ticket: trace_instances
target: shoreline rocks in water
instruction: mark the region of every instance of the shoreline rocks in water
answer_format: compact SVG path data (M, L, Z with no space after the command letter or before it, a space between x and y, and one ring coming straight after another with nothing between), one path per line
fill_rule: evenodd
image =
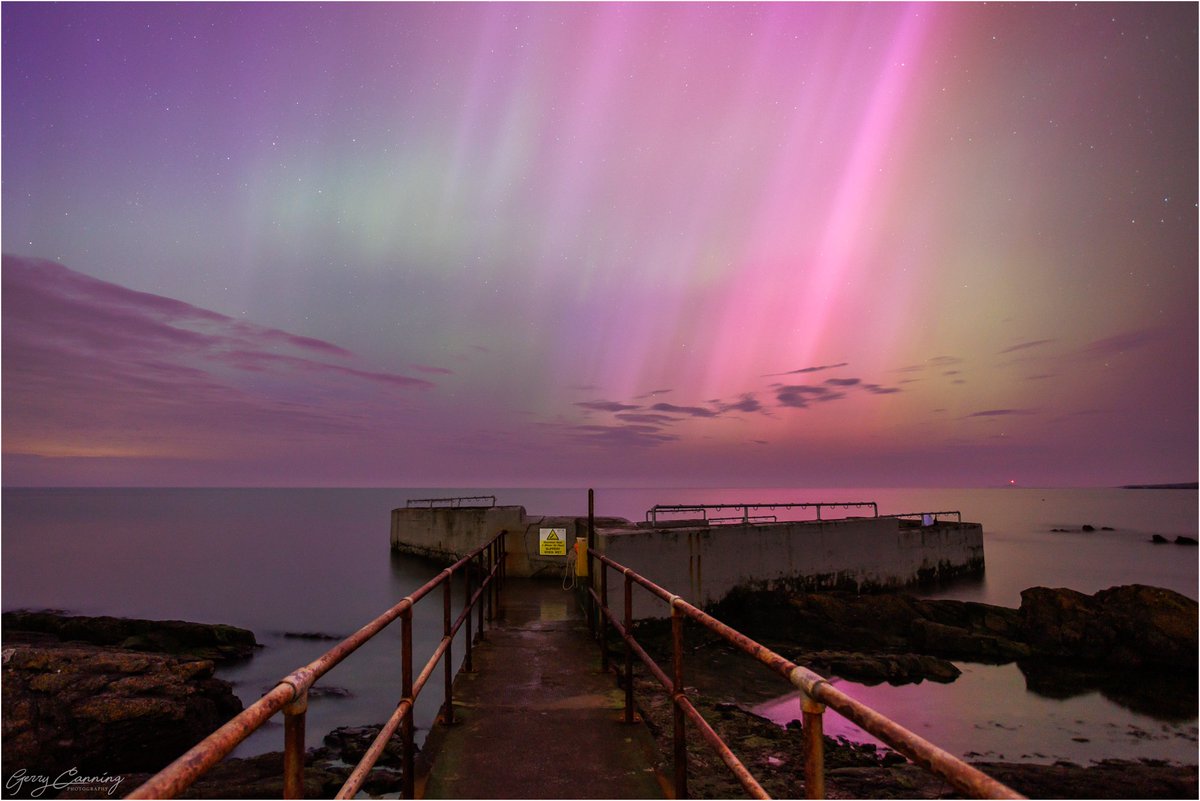
M233 627L182 622L67 616L46 612L16 612L3 614L3 757L5 781L23 769L25 775L57 775L74 768L84 775L114 775L160 769L243 709L230 684L214 677L215 661L245 658L257 647L252 632Z
M819 651L834 648L872 653L917 654L989 663L1003 663L1034 658L1081 661L1113 668L1148 668L1175 673L1195 673L1198 663L1197 602L1174 591L1140 585L1125 585L1087 595L1068 589L1035 587L1023 591L1019 609L963 601L919 599L905 594L858 595L844 592L790 593L783 591L736 591L714 606L712 614L738 630L765 643L783 643L787 648Z

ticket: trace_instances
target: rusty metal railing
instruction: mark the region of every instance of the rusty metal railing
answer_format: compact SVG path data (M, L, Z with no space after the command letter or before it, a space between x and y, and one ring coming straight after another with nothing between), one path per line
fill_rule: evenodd
M817 521L822 521L822 509L851 508L871 508L872 517L878 517L878 508L876 502L863 502L796 502L774 503L725 503L703 504L656 504L645 513L645 521L652 525L659 523L658 516L664 514L701 513L700 523L705 524L719 521L726 522L750 522L755 517L750 515L749 509L815 509ZM741 517L708 518L709 510L737 509L742 511Z
M591 600L599 611L599 630L603 669L608 670L607 625L611 625L625 643L624 682L626 722L633 722L633 655L637 655L646 667L671 696L673 707L674 788L676 798L687 798L687 755L685 719L690 721L753 798L769 798L764 789L697 710L683 691L683 625L685 618L694 621L768 667L801 691L802 728L805 753L805 789L807 798L825 798L823 714L828 706L924 769L939 776L970 797L1021 799L1022 795L835 688L823 677L782 657L626 567L589 548L589 574L595 576L592 565L599 561L599 593L593 585L587 588ZM670 605L672 632L672 676L668 677L632 635L632 588L635 583ZM616 571L624 577L624 620L619 622L608 604L608 569Z
M438 498L411 499L406 502L406 508L412 508L419 506L426 508L436 508L441 505L450 508L490 508L496 506L496 496L492 495L486 496L461 496ZM473 501L485 501L488 503L466 503Z
M276 713L284 712L284 798L303 798L305 719L309 690L317 680L399 617L402 643L401 701L338 793L336 798L353 798L398 728L402 739L402 792L405 798L414 798L413 708L419 694L444 656L444 717L453 723L453 671L452 646L454 637L465 624L464 671L472 671L472 612L476 612L479 635L483 634L485 622L498 616L501 608L499 589L505 574L505 530L478 547L314 661L286 676L270 691L128 795L128 799L173 798L187 788ZM439 586L443 586L443 637L419 675L413 678L412 614L413 606ZM457 572L464 576L464 607L456 620L451 620L453 578ZM475 587L475 576L482 577Z

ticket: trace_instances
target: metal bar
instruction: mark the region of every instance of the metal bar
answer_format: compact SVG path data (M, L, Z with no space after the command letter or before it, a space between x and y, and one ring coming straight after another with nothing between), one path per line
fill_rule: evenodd
M672 607L673 690L672 694L673 716L674 778L675 797L679 799L687 799L687 750L685 720L681 699L684 694L682 662L683 658L683 617Z
M446 651L444 663L444 691L443 720L446 725L452 725L454 721L453 690L453 664L452 647L454 631L452 629L452 581L447 581L444 585L443 620L444 618L443 634L446 644Z
M297 690L289 684L279 683L265 695L133 791L126 797L137 799L172 798L180 794L213 765L217 763L262 724L295 698Z
M599 561L617 570L627 571L633 580L671 605L673 628L675 619L685 616L694 620L787 679L814 701L825 704L925 769L945 779L956 788L973 797L1002 798L1023 798L1020 794L838 690L817 674L786 659L634 572L600 554Z
M626 633L632 632L632 578L626 573L624 577L624 624L622 634L626 645L625 656L624 688L625 692L625 723L634 723L633 702L633 651Z
M481 598L477 607L477 625L478 623L477 636L479 641L483 641L485 637L484 608L484 604ZM481 580L480 592L486 591L486 586L481 582L485 581L482 577L485 572L482 567L482 554L479 555L481 565L477 568L480 572Z
M463 572L465 580L465 606L464 610L465 620L465 646L464 661L461 670L468 673L473 672L472 657L472 624L471 617L473 596L472 591L472 577L469 564Z
M694 724L704 740L716 751L722 760L730 769L743 787L752 798L765 799L771 798L745 767L719 735L695 708L687 698L683 697L680 702L685 714Z
M412 799L415 794L413 726L412 714L404 715L401 724L402 748L402 774L401 778L402 792L405 798ZM401 696L412 704L416 702L413 686L412 641L412 612L410 607L401 617L402 657L402 681Z
M802 716L802 730L805 752L804 767L806 799L825 799L823 714L825 706L804 695L801 702Z
M304 795L305 728L308 693L305 691L298 694L298 697L284 708L284 748L283 795L284 799L301 799Z
M339 799L350 799L357 795L369 773L404 718L411 718L412 702L408 699L402 699L390 717L335 797Z
M608 668L607 616L602 616L599 622L599 639L601 651L601 667L603 672L607 672ZM604 610L608 610L608 590L607 571L606 567L602 565L601 572L600 606Z
M596 545L595 524L595 492L593 488L588 488L588 523L586 547L587 551L586 565L588 570L587 582L590 586L594 580L594 576L591 555ZM594 638L595 634L595 617L597 613L591 594L586 595L587 603L587 614L589 625L589 631Z

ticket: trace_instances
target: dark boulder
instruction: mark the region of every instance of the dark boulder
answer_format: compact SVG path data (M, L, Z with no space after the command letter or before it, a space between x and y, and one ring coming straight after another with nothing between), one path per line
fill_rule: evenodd
M1096 530L1095 527L1089 524L1084 524L1080 529L1084 532L1093 532Z
M56 775L73 767L91 775L159 770L243 708L228 682L213 678L214 664L209 660L189 660L161 654L141 653L84 644L13 644L7 637L3 651L3 757L5 777L22 768L28 773Z
M1198 541L1194 538L1180 535L1175 538L1175 544L1194 546L1198 545Z
M1196 669L1198 659L1197 602L1170 590L1140 585L1127 585L1108 589L1089 596L1069 589L1036 587L1023 591L1020 610L1026 642L1041 656L1087 660L1112 666L1129 667L1153 666L1171 670Z
M1166 537L1159 534L1154 534L1151 539L1151 542L1155 544L1165 544L1169 542Z
M246 629L220 624L206 624L174 620L160 621L102 616L95 617L71 616L50 612L15 611L2 614L2 625L6 640L12 635L28 634L49 637L62 642L75 642L117 647L134 651L163 653L195 659L206 659L220 662L248 658L254 653L257 643L254 634Z
M829 673L868 685L874 685L886 682L893 685L917 683L927 680L942 683L953 682L962 672L950 662L933 656L917 654L869 654L834 651L819 651L798 656L795 661L822 673Z

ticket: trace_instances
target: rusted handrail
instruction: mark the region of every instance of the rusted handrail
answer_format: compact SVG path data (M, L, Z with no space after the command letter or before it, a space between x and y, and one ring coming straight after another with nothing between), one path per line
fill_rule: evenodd
M476 548L314 661L281 679L273 689L126 796L131 799L172 798L182 792L281 709L285 714L284 798L301 798L303 793L304 731L308 691L317 680L399 617L402 624L402 700L339 792L337 798L353 798L396 729L400 727L403 741L403 793L405 798L413 798L413 734L412 713L417 697L439 662L445 656L445 714L452 719L452 641L461 626L466 625L464 670L471 671L472 611L478 614L479 634L483 633L485 607L488 619L493 619L499 604L499 588L504 576L506 530L500 532L490 541ZM414 681L412 673L412 608L441 584L444 588L444 635L423 670ZM451 592L455 573L465 576L465 599L462 614L451 624ZM472 571L484 576L476 589L472 585Z
M939 776L969 796L979 798L1025 798L1017 792L840 691L817 673L791 662L626 567L589 548L587 561L600 563L600 594L590 585L588 591L599 610L601 647L607 664L606 625L612 625L626 645L625 683L626 720L632 720L632 657L635 653L671 696L674 709L675 797L687 798L686 745L683 720L689 718L738 779L747 792L757 798L767 798L764 790L693 706L682 689L682 623L688 617L774 671L801 691L805 758L805 790L808 798L824 798L823 737L822 715L827 705L924 769ZM632 635L632 608L631 589L634 582L671 607L674 677L667 676ZM624 576L624 621L619 621L607 602L607 572L610 568Z
M496 506L496 496L492 495L485 496L461 496L438 498L410 499L406 503L406 508L411 508L419 504L428 504L428 508L435 508L438 504L443 504L450 508L490 508ZM486 504L463 504L467 501L490 501Z
M822 508L871 508L873 517L879 517L877 503L860 501L858 502L793 502L771 503L725 503L703 504L656 504L645 513L645 521L650 524L658 524L658 514L698 512L702 515L701 522L708 523L718 521L733 521L750 522L753 518L748 511L752 509L801 509L812 508L816 510L816 520L822 521ZM708 510L739 509L743 511L740 518L708 518Z

